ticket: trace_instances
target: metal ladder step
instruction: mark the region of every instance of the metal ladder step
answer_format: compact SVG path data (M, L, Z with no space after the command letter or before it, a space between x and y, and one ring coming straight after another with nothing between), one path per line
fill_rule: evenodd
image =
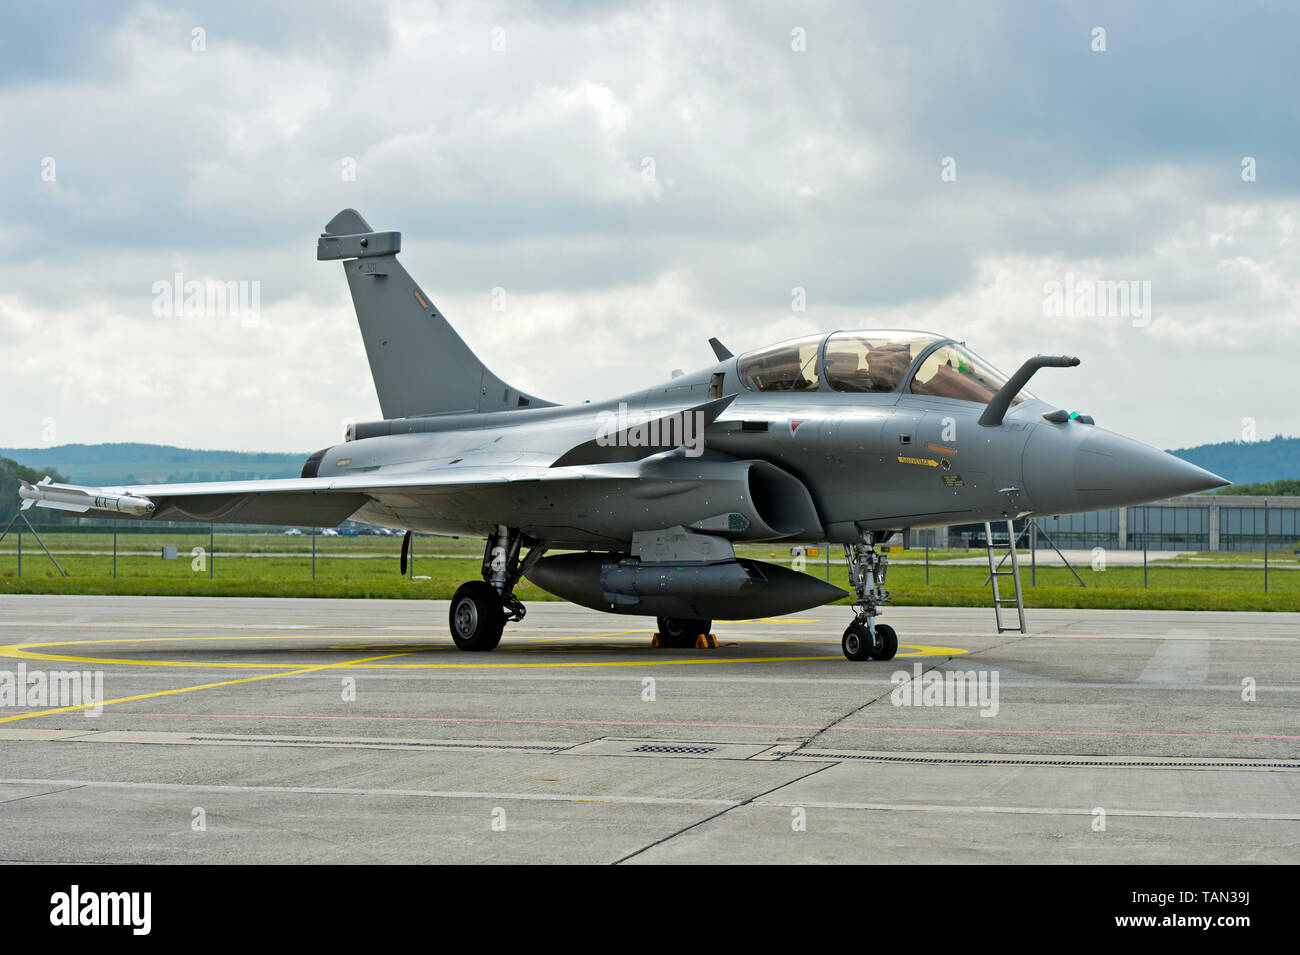
M1007 543L1012 569L1008 571L1000 571L994 557L994 543L991 522L985 522L986 545L996 624L998 633L1014 631L1022 633L1027 633L1024 613L1023 600L1013 520L1005 520L1007 531ZM1018 626L1004 626L1002 613L1003 607L1015 606L1017 610ZM1000 591L998 577L1012 577L1014 587L1014 597L1003 597Z

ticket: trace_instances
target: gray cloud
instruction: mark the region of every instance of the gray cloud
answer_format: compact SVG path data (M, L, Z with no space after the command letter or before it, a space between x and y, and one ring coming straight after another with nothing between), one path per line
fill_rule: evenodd
M1236 437L1241 417L1258 417L1260 435L1300 430L1282 353L1297 344L1297 129L1289 48L1300 14L1281 4L812 4L299 4L69 5L11 16L0 79L0 340L15 357L0 393L17 412L0 431L6 444L31 445L45 415L61 421L59 440L145 440L269 450L333 441L341 418L378 413L340 271L314 261L314 236L338 208L354 205L377 227L404 231L406 264L498 374L541 395L569 401L615 393L708 359L703 339L718 332L737 350L803 331L881 324L954 333L1003 367L1034 351L1079 351L1086 365L1042 383L1040 391L1165 447ZM187 277L260 281L264 313L257 329L153 317L151 286L181 270ZM1152 282L1156 318L1148 327L1044 316L1043 285L1067 275ZM508 290L505 316L488 308L494 286ZM1258 182L1241 181L1242 156L1258 160ZM1107 52L1089 49L1092 27L1107 29ZM808 312L791 312L793 287L807 289ZM943 157L956 159L957 181L940 181ZM192 27L206 30L207 51L191 50ZM41 180L43 158L56 160L57 181ZM806 31L807 52L790 49L793 29ZM342 179L343 161L355 161L356 181Z

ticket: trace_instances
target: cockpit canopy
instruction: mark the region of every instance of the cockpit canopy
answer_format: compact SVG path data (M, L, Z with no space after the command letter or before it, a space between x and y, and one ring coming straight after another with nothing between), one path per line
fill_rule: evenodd
M819 387L818 366L817 358L824 336L782 342L741 356L738 365L738 374L745 387L752 391L768 392L779 391L817 391Z
M961 345L949 342L927 354L913 375L910 384L911 394L942 397L987 404L1008 379ZM1032 397L1030 393L1022 389L1011 401L1012 407Z
M897 390L902 384L914 360L929 347L942 340L939 336L926 333L853 331L835 333L828 336L823 360L828 382L832 390L846 392L884 393Z
M961 345L931 333L893 330L846 331L788 341L745 354L738 361L739 380L751 391L812 392L827 390L854 393L888 393L906 390L913 394L955 399L986 404L1008 379ZM1033 396L1023 390L1012 401L1013 406Z

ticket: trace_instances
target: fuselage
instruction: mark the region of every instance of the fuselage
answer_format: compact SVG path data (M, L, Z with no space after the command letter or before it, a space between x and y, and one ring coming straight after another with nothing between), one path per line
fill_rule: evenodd
M893 530L1125 506L1220 485L1226 482L1173 456L1070 415L1022 390L998 425L981 425L980 416L1005 377L951 339L920 332L864 331L815 336L726 359L647 389L601 402L489 413L445 414L358 424L355 438L313 456L313 475L463 471L468 482L484 468L527 471L555 466L568 451L628 423L644 423L730 397L730 403L711 421L697 415L698 433L675 452L644 451L639 462L587 463L582 472L594 476L626 474L628 494L652 456L663 462L660 472L683 487L674 506L687 511L675 523L690 524L692 481L721 474L734 462L762 462L801 483L816 514L784 521L750 520L751 526L724 533L734 540L857 541L862 530ZM368 504L356 517L383 525L443 534L478 536L499 523L515 523L507 494L487 492L480 508L459 499L454 509L439 508L428 496L404 506ZM572 511L559 525L541 521L535 533L549 535L557 546L616 547L629 541L637 520L617 515L617 499L595 506L571 495L554 506ZM539 523L534 500L516 524ZM769 485L770 496L790 497L793 484ZM703 499L695 508L708 511L713 502Z

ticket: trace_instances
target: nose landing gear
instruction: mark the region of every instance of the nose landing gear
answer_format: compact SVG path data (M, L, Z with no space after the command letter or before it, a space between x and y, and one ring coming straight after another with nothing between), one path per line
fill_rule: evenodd
M842 651L847 659L857 661L872 659L883 660L891 659L896 654L898 643L896 633L892 627L886 624L876 624L873 630L855 620L846 630L842 639Z
M855 594L854 608L856 617L843 634L842 651L849 660L889 660L895 656L898 646L897 633L888 625L874 622L882 606L890 601L890 593L884 589L887 566L887 555L876 551L875 546L892 536L892 532L862 532L862 543L845 545L845 552L850 582Z

